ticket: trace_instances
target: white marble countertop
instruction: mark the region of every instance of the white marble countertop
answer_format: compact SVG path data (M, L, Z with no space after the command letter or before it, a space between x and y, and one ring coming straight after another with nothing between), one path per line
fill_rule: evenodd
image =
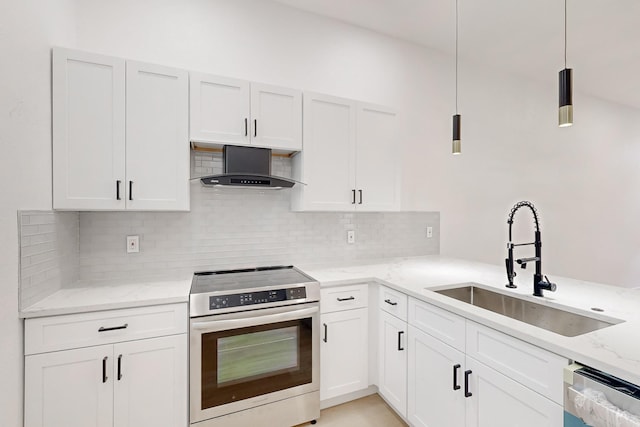
M62 289L20 312L20 317L28 318L106 310L174 303L188 303L192 277L182 279L162 281L146 281L131 283L90 283L76 283L74 287Z
M513 290L505 288L506 278L504 267L437 256L426 256L381 263L337 268L299 267L306 273L320 281L323 287L370 281L378 282L417 298L570 359L601 370L636 384L640 383L640 290L621 288L555 276L548 278L557 285L557 292L544 291L544 298L533 297L533 264L526 271L518 268L515 282L519 287ZM604 320L613 319L625 321L600 330L574 337L566 337L433 292L431 289L444 285L457 284L471 282L497 288L499 292L514 293L523 298L552 307L567 308L571 311ZM591 311L595 307L603 309L602 314Z

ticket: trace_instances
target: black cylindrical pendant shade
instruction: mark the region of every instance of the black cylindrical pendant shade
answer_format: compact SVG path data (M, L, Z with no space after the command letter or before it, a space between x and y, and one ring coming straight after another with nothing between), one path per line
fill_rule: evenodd
M458 113L453 116L453 141L452 150L453 154L461 154L461 117Z
M572 69L565 68L559 72L559 106L572 105Z
M559 72L559 127L565 127L573 125L573 114L572 91L572 69L565 68Z

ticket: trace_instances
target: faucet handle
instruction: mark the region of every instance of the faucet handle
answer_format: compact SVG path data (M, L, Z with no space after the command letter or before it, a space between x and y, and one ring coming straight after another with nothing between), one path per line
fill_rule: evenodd
M514 270L513 262L510 258L506 258L505 261L506 271L508 280L508 284L504 286L508 288L517 288L517 286L513 284L513 279L516 275L516 273Z
M554 283L550 282L547 276L546 275L544 276L547 286L548 284L548 290L554 292L556 291L557 287L558 286Z

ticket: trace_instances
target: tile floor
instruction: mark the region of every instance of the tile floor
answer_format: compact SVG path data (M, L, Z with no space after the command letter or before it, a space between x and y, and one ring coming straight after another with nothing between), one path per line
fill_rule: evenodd
M316 425L324 427L406 427L407 425L396 414L382 399L379 395L375 394L347 403L322 410L321 416ZM311 426L308 422L299 426Z

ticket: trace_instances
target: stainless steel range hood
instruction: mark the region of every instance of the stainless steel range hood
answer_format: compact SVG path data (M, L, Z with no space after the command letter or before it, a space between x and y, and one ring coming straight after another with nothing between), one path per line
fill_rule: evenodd
M223 150L223 157L224 173L202 177L201 182L206 186L229 186L248 187L270 189L276 189L289 188L296 184L296 181L286 178L271 175L271 149L251 147L224 145Z

